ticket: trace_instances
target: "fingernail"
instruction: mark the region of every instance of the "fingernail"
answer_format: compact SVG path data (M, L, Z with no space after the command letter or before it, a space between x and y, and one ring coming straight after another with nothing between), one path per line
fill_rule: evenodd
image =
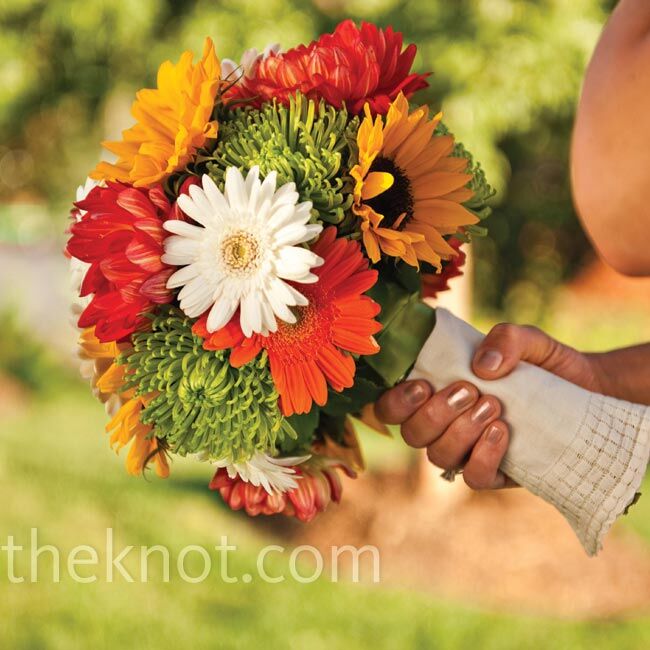
M471 404L473 400L473 394L465 387L460 387L450 394L447 400L449 406L456 410L461 410Z
M491 402L485 401L473 411L470 417L471 421L475 422L488 419L493 413L493 407Z
M427 393L424 387L418 382L406 384L404 391L404 398L407 403L413 406L417 406L423 403L427 397Z
M482 370L492 372L497 371L503 361L503 355L497 350L489 349L480 353L476 360L476 366Z
M495 445L501 440L503 433L502 429L498 426L494 424L491 424L486 433L486 440L491 444Z

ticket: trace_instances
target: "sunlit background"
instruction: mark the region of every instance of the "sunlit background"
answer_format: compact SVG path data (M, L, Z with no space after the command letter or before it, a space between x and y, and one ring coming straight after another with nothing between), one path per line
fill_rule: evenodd
M100 544L108 526L121 544L214 545L224 533L242 549L234 561L234 573L254 567L256 553L264 544L312 544L325 551L333 544L375 544L382 551L383 573L380 585L322 580L312 585L224 584L217 579L193 586L174 579L168 585L153 571L150 584L75 584L71 582L9 585L5 553L0 555L0 648L31 648L114 647L275 648L650 648L650 501L643 499L615 529L599 559L587 560L562 518L539 501L519 491L473 496L462 484L446 485L399 441L364 435L370 469L365 478L346 486L346 500L310 527L256 520L228 512L207 489L209 470L177 462L167 483L129 478L102 434L105 415L76 376L66 263L61 254L73 192L101 156L99 140L116 137L130 122L129 109L135 89L154 84L157 64L190 48L199 53L205 36L213 36L220 56L236 59L245 48L279 42L286 47L310 40L348 17L394 26L420 47L415 68L435 72L420 100L444 111L446 123L483 164L496 193L489 237L472 246L470 274L454 283L457 310L483 328L499 320L535 323L578 349L605 349L650 339L650 281L622 279L598 262L583 234L571 204L568 163L570 133L584 69L614 0L56 0L0 0L0 487L0 541L11 535L27 544L31 527L39 527L39 540L68 550L78 544Z

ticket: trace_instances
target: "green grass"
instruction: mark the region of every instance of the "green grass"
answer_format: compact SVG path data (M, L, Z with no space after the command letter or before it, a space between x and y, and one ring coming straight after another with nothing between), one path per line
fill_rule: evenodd
M224 584L217 571L201 584L186 584L173 569L170 582L165 584L153 561L150 583L127 583L118 577L112 584L101 578L94 584L76 584L63 572L61 584L52 583L50 558L40 558L39 571L44 579L36 583L10 584L7 577L7 554L0 553L0 648L22 649L117 648L310 648L382 648L499 649L539 648L632 649L650 647L650 626L647 620L584 622L571 622L487 612L390 587L331 582L266 584L255 578L251 583ZM123 470L123 458L114 457L101 433L104 422L102 410L81 386L62 395L39 399L25 414L0 422L0 545L12 534L16 543L28 545L31 527L38 527L39 544L54 544L65 554L78 544L91 544L103 550L106 527L114 528L116 546L166 544L174 558L183 546L194 543L211 549L224 534L240 549L231 556L230 575L255 574L255 558L262 545L283 542L273 538L268 527L228 511L208 489L209 469L191 462L175 462L170 481L130 479ZM627 523L642 530L641 520L650 521L650 504L642 502ZM269 573L286 572L287 562L279 559L269 565ZM28 559L22 556L16 567L17 574L28 574ZM201 565L187 561L188 572L199 573ZM137 575L135 561L124 563ZM88 566L78 571L89 576Z

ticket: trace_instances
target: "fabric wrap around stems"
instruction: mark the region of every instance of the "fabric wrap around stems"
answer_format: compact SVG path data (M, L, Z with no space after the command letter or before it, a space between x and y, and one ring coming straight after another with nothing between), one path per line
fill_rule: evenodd
M510 444L500 468L517 483L556 507L568 521L588 554L593 556L601 549L603 538L615 520L635 499L647 467L650 453L650 408L590 392L533 365L523 362L506 378L487 382L476 377L471 370L471 359L484 335L443 308L437 308L435 328L422 349L408 379L426 379L437 389L459 380L469 381L483 393L496 396L503 403L505 420L510 428Z

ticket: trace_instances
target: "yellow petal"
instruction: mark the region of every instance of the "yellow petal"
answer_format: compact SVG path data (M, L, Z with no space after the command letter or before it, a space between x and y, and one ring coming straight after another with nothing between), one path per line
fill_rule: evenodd
M390 188L394 183L394 179L393 175L387 172L370 172L366 177L364 181L361 196L363 200L370 200Z

